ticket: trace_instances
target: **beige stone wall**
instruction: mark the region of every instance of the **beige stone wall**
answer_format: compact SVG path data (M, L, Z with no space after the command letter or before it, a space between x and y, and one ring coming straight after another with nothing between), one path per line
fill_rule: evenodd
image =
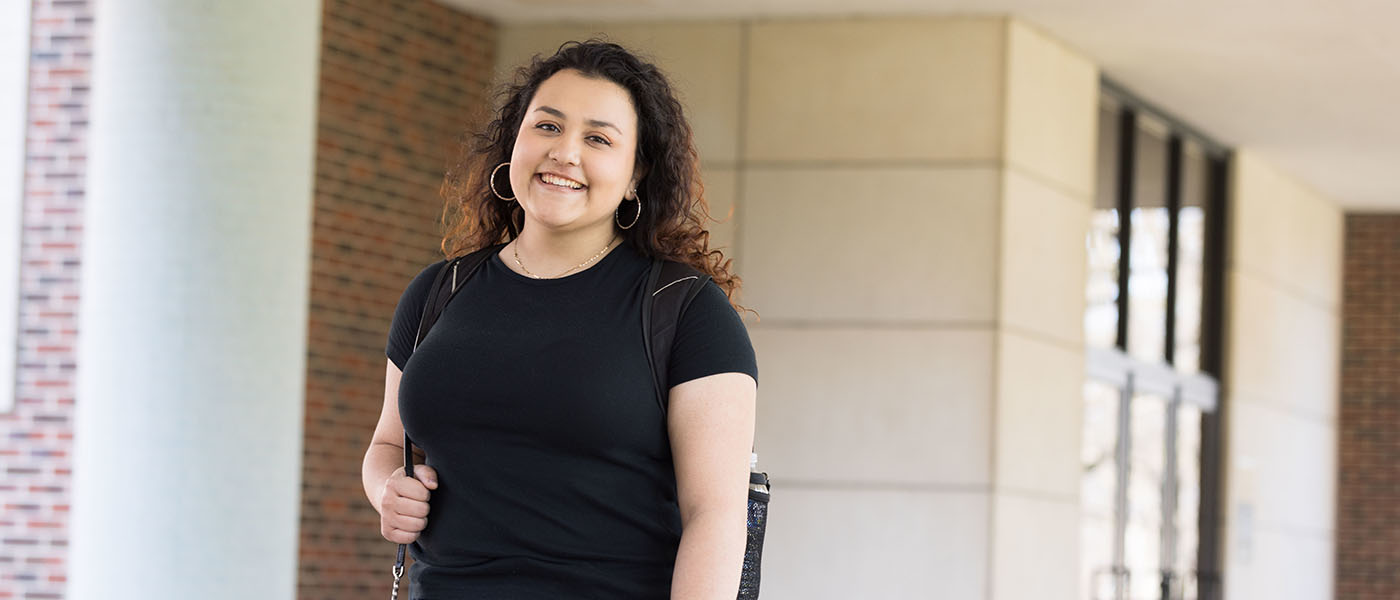
M1084 250L1094 191L1094 163L1099 89L1097 68L1083 58L1035 30L1012 21L1009 31L1006 80L1003 184L1000 204L997 390L994 396L994 492L990 599L1078 598L1080 456L1084 359L1083 325L1087 266Z
M1078 598L1078 504L1086 234L1092 196L1098 78L1095 66L1028 26L1002 18L902 18L898 19L509 26L502 28L498 71L566 41L599 32L652 54L678 83L694 124L715 213L734 206L735 221L717 229L730 242L746 284L743 300L763 315L749 327L759 355L758 451L775 484L764 569L764 598Z
M1341 331L1340 313L1344 226L1343 211L1331 200L1278 171L1248 152L1239 152L1231 172L1230 250L1227 267L1226 414L1226 520L1224 541L1226 598L1332 598L1333 587L1338 405Z

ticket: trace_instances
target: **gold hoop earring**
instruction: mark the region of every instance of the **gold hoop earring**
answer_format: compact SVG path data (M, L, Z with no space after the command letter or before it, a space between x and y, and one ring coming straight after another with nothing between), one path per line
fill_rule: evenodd
M496 174L500 168L511 164L507 161L500 164L492 171L488 181L489 186L494 195L501 200L508 202L515 200L515 196L509 197L505 197L498 192L494 183L494 179Z
M642 202L639 196L636 196L634 189L635 200L637 203L637 213L633 220L629 225L623 226L620 221L620 202L617 209L615 209L615 221L620 229L627 230L635 226L639 220L642 209Z

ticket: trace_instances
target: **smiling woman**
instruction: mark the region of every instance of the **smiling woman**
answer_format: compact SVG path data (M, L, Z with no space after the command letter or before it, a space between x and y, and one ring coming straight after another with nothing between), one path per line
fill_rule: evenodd
M561 70L540 85L528 108L511 155L509 167L511 186L523 211L526 228L542 228L557 233L592 229L605 240L594 239L590 247L601 246L614 235L610 224L623 201L638 202L635 188L642 174L635 166L637 119L627 90L609 80L586 77L576 69Z
M407 286L395 311L388 342L384 407L363 467L366 493L381 515L381 531L388 540L407 545L414 561L408 572L414 598L660 598L728 600L738 596L747 540L749 461L754 432L757 360L733 299L739 284L722 252L708 248L707 211L690 127L662 72L614 43L566 43L551 57L533 59L501 93L503 102L486 128L472 137L444 182L445 260L428 266ZM654 368L641 315L665 261L698 282ZM480 260L468 278L449 280L457 293L420 340L417 333L434 277L451 260L470 254ZM409 478L402 467L405 434L425 456Z
M733 302L741 283L721 251L709 249L709 214L691 128L668 80L655 65L642 61L619 45L594 40L566 43L551 57L535 57L530 64L520 67L498 95L503 101L487 125L468 139L442 185L446 233L441 247L445 256L458 256L499 242L516 240L521 256L528 261L532 250L546 273L552 254L570 253L535 247L539 240L523 232L530 221L556 232L588 232L567 237L577 243L573 253L587 256L610 239L608 223L600 218L611 212L619 234L642 255L683 262L709 275ZM576 182L584 192L573 206L558 208L535 203L548 188L542 177L546 172ZM523 202L501 201L515 196L519 189Z

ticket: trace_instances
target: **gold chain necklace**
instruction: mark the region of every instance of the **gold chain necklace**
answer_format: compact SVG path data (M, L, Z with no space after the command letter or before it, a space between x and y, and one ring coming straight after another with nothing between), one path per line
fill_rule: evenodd
M533 278L540 279L552 279L561 277L577 269L580 269L598 259L614 245L612 244L620 238L615 237L610 240L606 246L591 258L552 277L544 277L538 276L532 273L523 265L518 254L518 241L512 247L515 262L525 274Z

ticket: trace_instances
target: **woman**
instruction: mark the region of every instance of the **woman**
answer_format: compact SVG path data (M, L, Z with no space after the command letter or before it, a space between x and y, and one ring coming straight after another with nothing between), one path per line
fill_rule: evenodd
M364 485L388 541L412 544L409 577L413 598L592 598L732 600L736 596L745 548L748 464L754 429L757 366L748 335L730 298L740 285L720 251L708 249L707 215L691 128L661 71L612 43L567 43L548 59L534 58L503 91L504 103L444 183L448 227L442 250L450 258L507 241L468 280L415 350L413 343L427 290L442 261L428 266L407 286L396 308L389 338L384 407L363 466ZM639 308L652 256L689 263L712 277L679 321L668 366L668 411L658 407L644 347ZM403 429L424 454L411 479L403 475Z

